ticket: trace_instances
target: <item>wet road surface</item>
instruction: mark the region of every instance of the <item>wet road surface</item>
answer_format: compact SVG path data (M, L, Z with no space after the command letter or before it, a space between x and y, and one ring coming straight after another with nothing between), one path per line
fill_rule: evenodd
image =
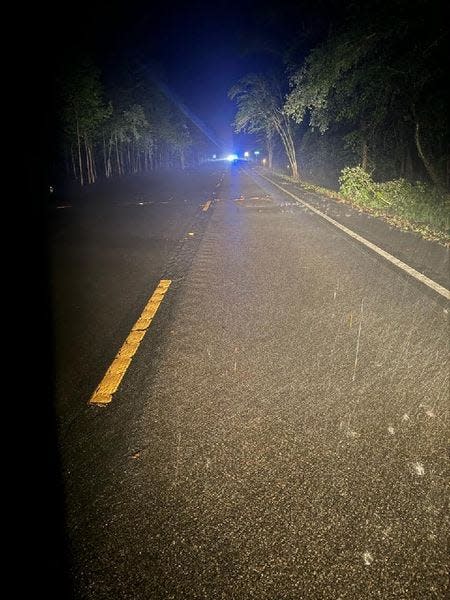
M83 599L306 599L444 599L448 583L446 545L448 522L445 490L449 475L446 442L449 380L448 359L448 306L444 299L302 207L250 169L213 167L141 182L139 189L116 199L63 209L52 216L51 232L55 367L55 396L65 504L65 522L72 597ZM172 282L110 405L90 406L89 400L161 278ZM420 261L444 286L448 253L407 233L414 267ZM389 240L389 252L395 252L395 236L386 224L376 241ZM405 237L398 249L406 261Z

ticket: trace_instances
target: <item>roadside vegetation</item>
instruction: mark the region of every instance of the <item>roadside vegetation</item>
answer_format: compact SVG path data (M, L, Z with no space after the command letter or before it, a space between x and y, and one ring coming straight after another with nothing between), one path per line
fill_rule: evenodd
M399 229L414 231L426 239L437 241L450 248L450 193L442 189L420 181L413 183L402 179L378 183L374 182L370 175L359 167L346 167L342 172L340 179L341 184L338 191L320 186L309 181L295 179L279 171L272 169L272 173L289 183L296 185L303 190L327 197L338 202L346 203L371 214L382 218Z
M87 56L69 65L58 81L62 108L59 117L60 145L66 176L81 185L91 184L101 179L147 172L159 168L184 167L200 157L206 152L206 142L174 102L163 91L165 87L145 76L123 77L124 83L120 88L116 83L108 89L104 84L99 70Z
M346 167L342 172L340 179L340 194L359 206L370 209L375 214L388 217L400 227L413 230L420 233L427 238L450 242L450 194L439 187L421 181L411 182L404 179L400 179L377 183L372 179L370 175L360 167Z
M256 134L266 146L265 165L305 185L349 201L373 213L384 216L397 225L417 231L426 237L449 241L450 187L450 121L448 107L450 103L447 51L449 34L440 1L370 0L331 11L318 36L316 23L309 31L300 11L295 9L279 18L286 20L271 30L285 30L288 21L290 34L281 41L273 38L272 52L281 58L276 66L265 72L248 75L236 83L228 93L237 105L235 131ZM323 16L323 2L318 2L318 15ZM270 32L266 32L265 46L270 45Z

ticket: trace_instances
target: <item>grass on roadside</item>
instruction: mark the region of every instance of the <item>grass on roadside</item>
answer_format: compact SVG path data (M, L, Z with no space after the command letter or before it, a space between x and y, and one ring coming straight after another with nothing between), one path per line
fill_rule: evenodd
M338 201L348 203L374 215L383 218L393 225L404 230L410 230L416 232L426 239L437 241L450 247L450 194L430 185L419 182L412 183L403 179L378 183L374 182L369 174L360 167L347 167L341 172L339 193L307 182L296 182L292 177L276 172L277 176L306 190L323 195Z

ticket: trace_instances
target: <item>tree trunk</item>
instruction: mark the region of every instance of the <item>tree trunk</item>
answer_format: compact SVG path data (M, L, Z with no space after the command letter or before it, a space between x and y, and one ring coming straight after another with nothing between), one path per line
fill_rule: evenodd
M93 180L94 183L97 179L97 171L95 158L95 154L93 151L92 145L90 142L88 146L90 158L91 168Z
M298 181L300 177L297 161L295 148L290 126L288 121L285 119L286 123L285 127L288 147L289 148L288 157L291 166L292 174L293 178Z
M113 144L113 135L110 136L108 153L107 166L107 173L106 175L108 179L110 177L112 173L112 169L111 156Z
M80 183L83 187L84 183L83 170L82 164L81 147L81 143L79 127L78 115L76 112L76 123L77 139L78 153L79 167L80 179Z
M299 175L298 167L296 159L290 161L291 165L292 173L292 177L295 179L293 180L299 181L300 178Z
M300 179L300 175L298 167L295 148L289 123L284 115L283 115L282 119L277 119L275 125L276 129L280 136L288 159L292 177L297 181L301 180Z
M117 163L117 172L120 177L122 174L120 158L117 135L115 137L116 161Z
M266 134L266 146L268 157L268 168L271 169L273 168L273 154L274 144L273 133L274 132L270 131Z
M70 151L71 155L71 159L74 177L75 180L78 180L78 176L76 168L75 155L74 157L73 145L71 145Z
M95 183L96 178L96 174L95 165L93 160L92 147L90 142L86 137L86 149L87 159L90 177L90 184Z
M297 181L300 179L295 149L291 133L289 130L286 133L287 142L286 145L287 154L289 162L291 169L291 174L293 178Z
M88 184L92 184L89 156L87 142L86 137L87 136L83 135L84 145L85 155L86 167Z
M425 154L421 141L420 136L420 125L417 119L415 122L415 142L418 154L422 162L429 177L434 185L438 186L442 185L441 184L440 178L435 169L432 163Z

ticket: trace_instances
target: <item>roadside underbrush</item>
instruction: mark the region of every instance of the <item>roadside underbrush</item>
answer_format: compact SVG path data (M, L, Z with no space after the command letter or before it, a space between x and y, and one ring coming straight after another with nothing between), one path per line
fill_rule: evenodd
M450 246L450 194L433 186L418 182L412 183L403 179L377 183L360 167L347 167L342 170L339 180L340 184L339 192L320 187L308 182L297 182L291 177L275 172L276 175L307 190L323 195L338 201L348 203L374 215L382 218L400 229L414 231L426 239L438 241L446 246Z

